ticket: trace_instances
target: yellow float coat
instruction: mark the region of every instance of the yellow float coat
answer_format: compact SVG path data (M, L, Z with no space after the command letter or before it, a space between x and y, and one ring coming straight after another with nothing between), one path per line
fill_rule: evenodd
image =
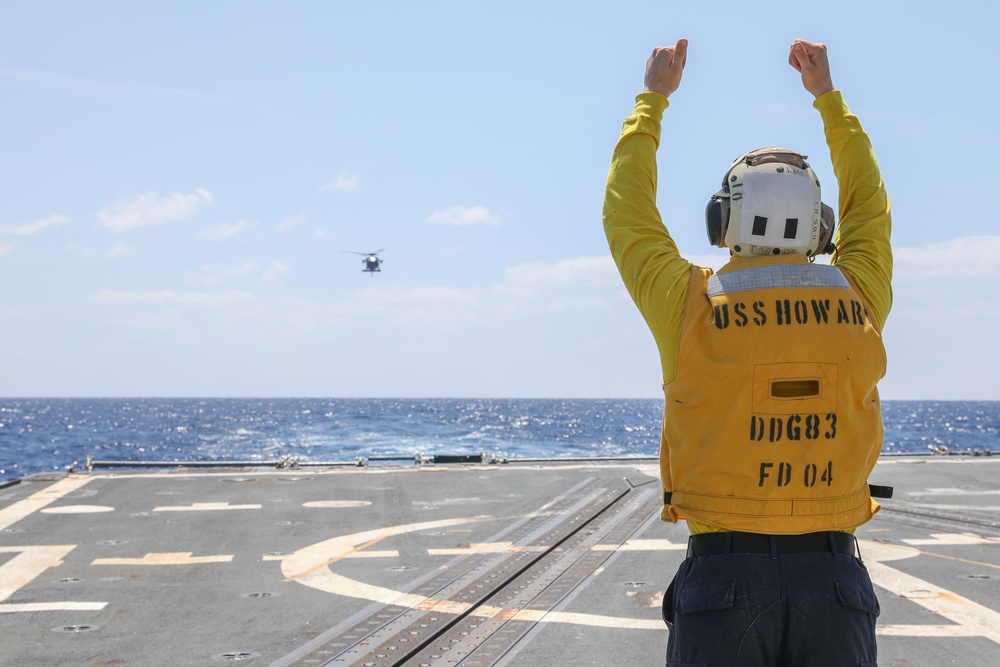
M877 384L886 371L882 341L872 321L869 307L837 267L812 265L803 260L735 262L718 274L692 268L678 349L677 374L665 387L664 448L661 452L661 478L669 499L661 515L668 520L686 519L739 531L775 534L791 534L852 528L869 520L878 507L869 497L867 479L878 457L883 435Z
M725 292L725 296L708 297L709 278L756 267L795 266L819 268L798 255L761 258L734 258L717 273L693 265L681 255L656 206L657 174L656 156L667 99L656 93L641 93L615 147L605 195L603 219L611 253L628 290L651 331L659 351L666 400L660 460L664 491L672 495L661 516L668 521L686 518L691 531L738 530L780 534L828 529L851 530L878 509L867 493L867 476L881 448L882 429L875 383L885 370L880 334L892 303L889 200L867 135L836 89L817 98L813 106L820 112L839 191L835 254L830 262L848 279L848 288L774 286L747 293ZM829 320L840 316L840 300L853 323L858 303L865 324L817 325L812 302L830 299ZM836 407L823 413L804 407L823 403L819 398L794 394L819 387ZM759 300L774 326L738 326L745 316L750 324ZM715 307L728 304L729 326L715 335ZM827 414L836 414L836 437L827 441L821 429L828 424ZM771 396L759 411L765 377L775 391L792 396ZM820 433L820 438L788 440L790 418L792 433ZM779 418L784 439L770 443L772 424L777 431ZM765 370L781 364L806 364L776 371L770 375ZM828 371L837 368L835 399ZM787 314L791 319L782 331L776 322ZM682 224L703 226L704 221L685 220ZM794 401L801 401L802 411L791 410ZM789 310L775 305L788 300ZM819 414L819 425L808 418Z

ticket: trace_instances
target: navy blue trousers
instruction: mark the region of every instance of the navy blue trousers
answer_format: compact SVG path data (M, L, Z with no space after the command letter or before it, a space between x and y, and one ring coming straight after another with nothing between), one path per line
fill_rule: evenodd
M740 553L694 556L683 561L663 600L663 617L670 629L666 660L667 667L871 667L876 665L875 622L880 610L867 569L859 557L829 552L780 554Z

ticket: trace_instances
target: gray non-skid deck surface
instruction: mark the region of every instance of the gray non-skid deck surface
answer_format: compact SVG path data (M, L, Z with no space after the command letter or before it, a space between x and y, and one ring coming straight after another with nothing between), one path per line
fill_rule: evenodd
M435 466L361 469L88 474L30 478L0 489L0 666L240 665L269 666L348 665L662 665L667 632L660 619L661 594L684 555L686 529L658 522L659 494L655 464L604 463ZM880 665L1000 665L1000 459L922 457L881 460L871 482L896 486L896 498L858 535L882 605L879 634Z

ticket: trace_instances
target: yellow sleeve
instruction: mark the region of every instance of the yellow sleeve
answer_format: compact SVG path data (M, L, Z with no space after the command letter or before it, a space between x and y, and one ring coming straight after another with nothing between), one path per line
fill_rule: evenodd
M660 137L660 121L668 103L665 97L657 93L644 93L637 96L633 113L625 122L613 155L606 188L603 209L603 222L611 253L628 291L654 336L660 353L664 382L670 382L675 372L680 328L692 264L681 257L677 247L663 223L656 205L657 168L656 155Z
M891 277L893 263L890 244L891 224L890 205L870 141L856 116L848 110L840 91L834 90L815 99L814 107L820 111L839 189L838 222L835 237L836 250L831 261L848 275L871 306L879 331L883 327L892 303Z

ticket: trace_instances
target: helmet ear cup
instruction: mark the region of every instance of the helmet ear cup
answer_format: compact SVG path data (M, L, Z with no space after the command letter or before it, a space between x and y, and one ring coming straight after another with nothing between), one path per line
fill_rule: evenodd
M836 249L833 242L835 227L835 214L832 208L824 203L821 203L821 214L820 237L817 249L815 254L832 254Z
M730 209L728 196L723 195L721 191L710 199L706 207L705 216L707 237L711 245L721 247L725 247L724 239L729 220Z

